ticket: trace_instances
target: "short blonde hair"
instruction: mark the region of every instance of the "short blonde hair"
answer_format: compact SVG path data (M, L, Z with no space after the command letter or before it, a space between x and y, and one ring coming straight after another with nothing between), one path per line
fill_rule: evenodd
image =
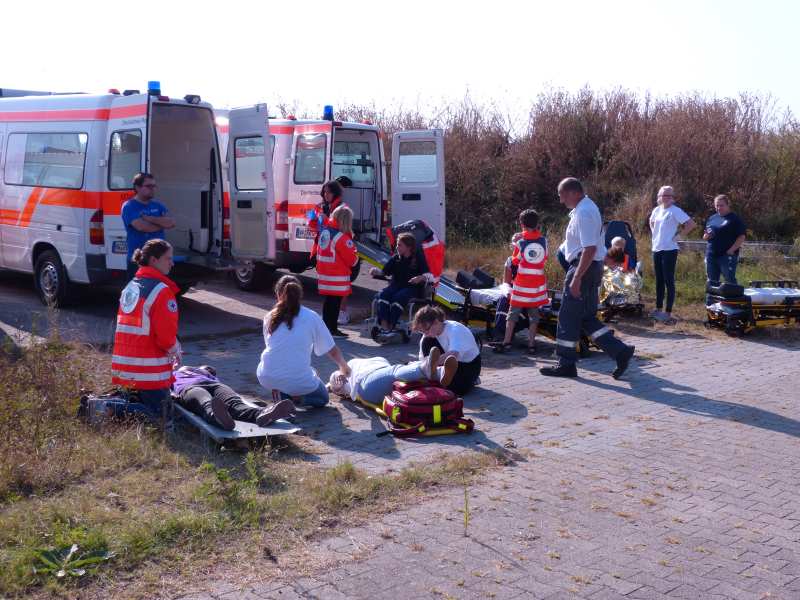
M331 219L335 221L339 230L344 233L352 235L353 231L353 212L347 205L341 205L332 212Z
M658 198L660 198L664 195L668 194L674 196L674 191L673 187L669 185L665 185L660 188L658 192Z
M618 247L624 249L626 244L626 240L623 238L619 236L615 237L611 240L611 246L614 247Z

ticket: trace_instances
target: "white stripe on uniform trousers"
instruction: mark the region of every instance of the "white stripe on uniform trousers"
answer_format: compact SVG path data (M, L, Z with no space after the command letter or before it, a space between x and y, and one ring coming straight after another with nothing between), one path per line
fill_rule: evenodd
M593 333L592 332L589 336L592 340L596 340L597 339L603 335L610 332L611 330L608 326L604 326L599 329Z
M167 356L158 358L143 358L114 355L112 357L112 363L124 365L147 366L153 366L172 365L173 360Z
M565 347L571 348L575 348L577 345L577 341L572 341L566 340L556 339L556 344Z
M171 370L165 372L153 373L143 373L118 370L112 370L112 375L122 379L134 381L162 381L169 380L173 374Z
M148 335L150 332L150 324L149 311L161 290L169 287L161 281L151 291L146 300L143 306L142 313L142 327L136 327L119 323L119 315L118 318L117 331L121 333L125 333L137 335Z
M546 285L539 286L535 288L531 288L519 286L516 283L513 287L513 291L532 294L538 294L542 292L548 290Z

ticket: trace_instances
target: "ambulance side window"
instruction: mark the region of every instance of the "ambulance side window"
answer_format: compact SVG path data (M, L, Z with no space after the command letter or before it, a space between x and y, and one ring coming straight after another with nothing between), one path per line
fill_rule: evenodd
M400 141L398 175L400 183L424 183L428 184L437 182L437 166L436 145L434 141Z
M141 164L142 152L142 132L138 130L119 131L113 132L110 141L108 180L108 186L110 190L124 190L133 188L132 180L134 176L142 170Z
M237 190L252 191L265 190L264 157L264 139L259 136L237 138L234 145L235 159L235 182Z
M83 185L86 151L88 133L62 133L13 133L9 135L4 179L6 184L71 189L80 189Z
M370 146L369 142L351 141L335 141L333 149L332 172L331 178L335 179L340 176L347 176L353 183L372 183L374 179L374 164L371 157Z
M296 139L295 157L294 184L324 184L327 135L323 133L299 135Z

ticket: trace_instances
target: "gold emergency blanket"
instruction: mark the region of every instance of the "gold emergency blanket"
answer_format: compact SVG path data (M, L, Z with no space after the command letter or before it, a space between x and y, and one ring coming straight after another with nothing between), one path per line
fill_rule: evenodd
M604 271L600 289L600 293L599 298L601 303L613 306L634 305L640 303L640 295L643 283L641 276L633 271L626 272L619 268L614 268L604 267Z

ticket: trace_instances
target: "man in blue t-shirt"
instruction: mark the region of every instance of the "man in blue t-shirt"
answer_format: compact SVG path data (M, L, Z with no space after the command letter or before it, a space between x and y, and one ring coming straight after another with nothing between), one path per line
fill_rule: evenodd
M719 285L722 276L729 283L736 284L736 269L738 264L739 250L744 242L746 235L746 227L742 220L731 210L730 201L726 195L718 195L714 200L714 206L717 212L708 219L703 237L707 242L706 260L707 278L711 282Z
M138 173L133 179L133 184L135 196L123 204L121 214L127 235L127 265L128 281L134 277L138 267L132 260L133 253L151 239L164 239L164 230L174 228L175 224L174 219L168 216L166 207L158 201L154 200L156 185L153 175L146 173Z

